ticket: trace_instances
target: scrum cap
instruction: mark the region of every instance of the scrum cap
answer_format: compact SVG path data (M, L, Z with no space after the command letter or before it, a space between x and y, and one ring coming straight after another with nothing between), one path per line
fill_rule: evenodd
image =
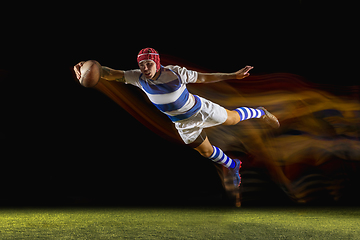
M158 53L155 49L151 48L145 48L141 50L140 51L137 57L137 59L138 65L142 61L147 60L151 60L155 62L156 66L156 71L158 72L160 69L160 58Z

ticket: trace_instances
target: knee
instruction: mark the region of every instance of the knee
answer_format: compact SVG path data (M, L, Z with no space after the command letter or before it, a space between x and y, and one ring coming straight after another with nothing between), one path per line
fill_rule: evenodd
M214 150L213 147L209 141L207 137L206 137L204 141L199 146L195 148L194 149L198 152L204 157L208 158L212 155Z
M203 149L199 150L201 149L196 149L203 157L208 158L213 154L213 149L211 148L212 149L208 148L210 149Z
M233 125L237 124L240 120L240 118L239 114L235 111L231 111L227 110L228 116L227 120L224 123L224 125Z

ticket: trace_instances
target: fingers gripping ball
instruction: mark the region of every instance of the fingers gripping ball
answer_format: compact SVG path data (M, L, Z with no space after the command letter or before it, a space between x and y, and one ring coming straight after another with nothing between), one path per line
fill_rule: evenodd
M85 87L94 87L99 81L101 77L101 73L102 69L101 65L96 61L94 60L89 60L85 62L80 69L81 74L81 78L79 80L80 84Z

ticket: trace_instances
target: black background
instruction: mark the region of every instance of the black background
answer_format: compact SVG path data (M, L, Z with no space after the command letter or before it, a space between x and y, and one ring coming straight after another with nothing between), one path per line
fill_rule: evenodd
M72 67L81 60L95 59L103 65L124 70L137 68L136 55L143 47L152 47L165 54L181 58L208 69L220 72L232 72L246 65L253 65L252 74L287 72L298 74L313 82L343 85L356 85L356 61L358 50L356 45L355 16L352 5L311 1L242 1L232 4L207 3L195 6L185 2L167 4L151 3L126 3L122 9L115 3L99 2L98 6L80 5L42 6L30 5L28 9L14 12L7 20L2 32L1 77L1 159L2 204L70 204L75 203L130 204L196 202L198 198L216 199L222 192L221 183L211 162L201 157L193 150L181 145L170 143L150 131L110 99L98 91L81 87L74 78Z

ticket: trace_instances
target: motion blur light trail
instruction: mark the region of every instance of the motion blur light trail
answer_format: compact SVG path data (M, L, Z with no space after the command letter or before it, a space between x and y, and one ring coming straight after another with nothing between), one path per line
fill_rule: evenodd
M359 181L357 174L360 169L360 146L359 142L360 126L360 105L359 100L360 92L358 87L342 87L309 83L297 75L286 73L276 73L249 77L242 80L232 80L209 84L189 84L188 88L191 93L200 95L229 109L234 109L240 106L247 106L254 107L263 106L278 117L281 124L279 129L271 129L260 120L244 121L235 126L220 126L206 130L211 142L231 155L244 154L249 161L244 163L249 166L266 168L271 177L288 195L294 202L305 203L325 198L329 200L336 201L340 199L353 180ZM181 144L182 142L170 120L155 108L141 91L132 86L118 83L102 81L95 88L106 94L143 124L166 139ZM164 66L172 64L203 72L207 71L184 61L167 55L162 55L162 62ZM246 192L252 181L243 177L242 191Z

